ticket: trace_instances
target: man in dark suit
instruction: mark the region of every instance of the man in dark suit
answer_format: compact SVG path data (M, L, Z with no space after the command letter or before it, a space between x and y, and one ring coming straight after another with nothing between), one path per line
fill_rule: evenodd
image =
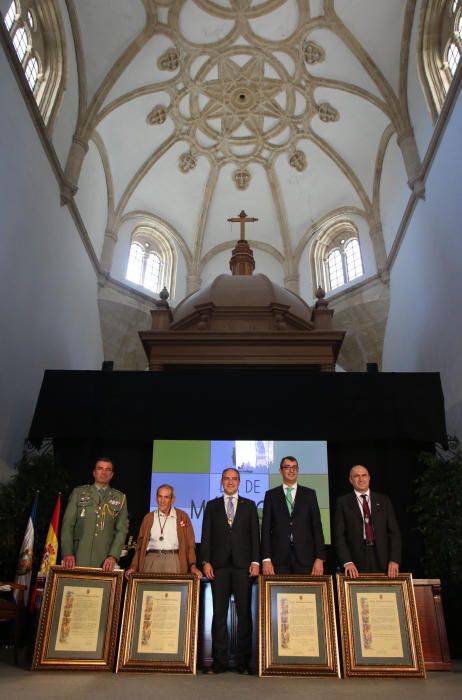
M287 456L281 460L280 468L283 484L266 492L264 500L261 547L263 575L286 574L322 575L324 570L325 553L322 527L316 494L314 490L298 484L298 463L295 457Z
M202 563L204 575L211 581L213 605L212 636L212 653L213 659L212 672L220 673L228 669L228 641L227 618L230 595L234 593L237 615L236 669L241 673L251 673L249 665L251 653L252 630L251 613L251 589L252 577L258 576L260 555L259 546L259 527L257 510L254 502L238 495L240 476L236 469L230 468L223 471L221 480L224 496L209 501L204 511L201 543Z
M334 542L338 558L344 568L346 576L356 579L360 573L386 573L391 577L398 576L401 553L401 536L391 501L387 496L369 491L370 476L368 470L363 465L355 465L350 471L349 480L353 487L354 491L337 499L334 523Z

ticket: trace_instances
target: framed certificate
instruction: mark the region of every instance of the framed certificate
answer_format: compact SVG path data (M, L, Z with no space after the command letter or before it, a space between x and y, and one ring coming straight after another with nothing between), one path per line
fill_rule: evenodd
M340 614L343 658L345 676L405 676L425 678L425 670L411 574L401 574L394 579L380 574L365 574L356 579L351 579L342 574L337 574L337 580Z
M197 577L191 575L143 574L131 574L126 594L117 664L117 671L135 671L195 674L197 658L198 608L200 582Z
M73 569L66 569L60 566L55 566L50 569L46 582L32 665L32 670L75 670L88 669L106 671L111 671L114 664L123 579L123 571L106 572L101 569L77 567Z
M310 577L312 576L260 576L259 584L259 676L279 675L316 676L340 676L332 577L328 576Z

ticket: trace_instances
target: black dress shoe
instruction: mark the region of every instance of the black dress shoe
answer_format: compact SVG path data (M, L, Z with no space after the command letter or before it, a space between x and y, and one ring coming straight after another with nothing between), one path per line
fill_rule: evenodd
M226 672L228 670L227 666L224 665L218 662L214 661L211 667L210 668L210 672L214 674L218 674Z
M254 671L250 666L246 665L238 665L236 668L237 672L242 675L254 675Z

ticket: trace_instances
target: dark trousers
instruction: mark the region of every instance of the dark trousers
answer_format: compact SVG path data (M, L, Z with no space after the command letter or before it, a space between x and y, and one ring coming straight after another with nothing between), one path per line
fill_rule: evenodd
M221 568L214 568L215 578L211 581L213 605L212 634L212 654L214 661L226 666L228 665L228 655L229 645L227 619L230 596L234 594L237 616L236 665L247 665L250 659L251 653L252 628L251 615L251 584L252 580L247 569L236 568L230 566Z
M361 568L360 573L388 573L382 571L378 563L377 555L375 546L372 546L364 544L364 567Z
M274 569L276 574L297 574L310 575L312 570L313 562L308 566L304 566L299 563L297 559L293 548L291 547L289 550L288 556L286 561L284 564L274 565Z

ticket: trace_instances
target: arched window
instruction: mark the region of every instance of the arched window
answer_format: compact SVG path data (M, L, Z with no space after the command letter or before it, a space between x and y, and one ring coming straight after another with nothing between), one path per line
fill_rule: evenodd
M326 260L328 271L328 289L333 290L363 275L363 269L358 238L354 238L346 241L343 237L333 243L334 247L329 247Z
M460 7L458 0L453 0L453 6L454 21L453 28L453 34L449 41L446 54L447 54L447 60L448 70L453 78L460 60L462 48L462 4Z
M17 11L16 7L16 3L13 1L10 6L5 16L4 20L7 30L10 31L12 27L16 17Z
M345 284L345 278L342 260L342 256L340 250L337 248L330 252L327 258L327 262L329 277L329 285L330 289L334 289Z
M352 281L363 274L363 269L358 238L351 239L345 246L344 249L346 261L347 273L347 277L348 281Z
M143 285L143 269L144 251L142 245L137 242L133 242L130 247L129 258L126 276L127 280L131 281L137 284Z
M144 286L152 291L157 292L159 291L159 283L161 271L161 257L156 253L152 251L148 253L146 261L144 279Z
M126 279L140 285L153 292L157 293L161 291L159 287L162 269L162 262L158 253L149 249L149 244L145 243L145 249L141 243L135 241L131 243L127 270Z
M13 37L13 44L17 55L20 61L23 62L27 52L28 52L29 40L27 35L27 31L23 28L19 27L16 31Z
M165 286L171 295L173 297L176 262L176 252L172 244L163 233L157 230L154 226L144 224L137 227L133 232L130 245L126 276L127 280L154 293L159 293Z
M425 95L433 120L437 119L458 66L462 52L462 0L425 0L419 33L418 52L418 60L420 75Z
M37 60L33 57L29 59L29 60L26 66L25 72L26 78L32 91L34 91L35 86L37 83L39 68Z
M352 221L342 219L324 227L317 237L312 249L312 257L314 289L320 286L327 291L332 291L362 276L364 272L359 241L358 230Z
M64 90L65 62L65 36L57 0L13 0L4 18L5 26L9 33L17 56L46 125L51 129L59 102Z

